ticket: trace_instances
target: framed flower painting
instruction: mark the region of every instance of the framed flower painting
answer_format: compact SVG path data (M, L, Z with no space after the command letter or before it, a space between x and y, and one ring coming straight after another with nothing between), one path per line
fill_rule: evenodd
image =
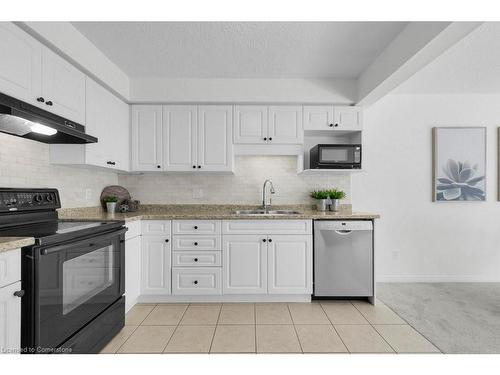
M440 202L463 201L486 201L486 127L434 127L433 132L433 201Z

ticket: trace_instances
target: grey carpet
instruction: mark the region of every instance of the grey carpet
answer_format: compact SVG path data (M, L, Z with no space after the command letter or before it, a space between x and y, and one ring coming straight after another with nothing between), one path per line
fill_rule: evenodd
M392 309L435 345L444 353L500 353L500 283L378 283L377 297Z

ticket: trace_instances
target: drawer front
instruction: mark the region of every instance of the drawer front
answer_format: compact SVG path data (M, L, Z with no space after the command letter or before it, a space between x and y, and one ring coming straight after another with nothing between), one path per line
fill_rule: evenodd
M15 250L7 251L0 254L0 288L5 286L21 280L21 252L20 248Z
M177 295L221 295L221 268L172 268L172 294Z
M221 222L218 220L174 220L172 225L173 229L173 234L220 234Z
M142 220L142 235L147 235L166 236L170 236L171 230L171 220Z
M205 236L185 236L173 235L173 250L221 250L221 235Z
M142 226L140 219L136 221L126 222L125 225L128 229L126 233L125 234L125 239L127 240L141 235L141 229L142 231L141 224Z
M221 251L205 251L201 252L193 251L174 251L172 254L172 267L197 267L216 266L221 267Z
M262 234L266 235L277 234L312 234L312 220L224 220L222 223L222 228L223 234Z

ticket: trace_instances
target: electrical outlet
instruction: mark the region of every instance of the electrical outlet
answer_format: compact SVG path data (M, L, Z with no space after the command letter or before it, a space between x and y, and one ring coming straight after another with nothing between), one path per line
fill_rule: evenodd
M199 199L203 198L204 194L203 189L199 188L193 188L192 191L192 195L193 199Z

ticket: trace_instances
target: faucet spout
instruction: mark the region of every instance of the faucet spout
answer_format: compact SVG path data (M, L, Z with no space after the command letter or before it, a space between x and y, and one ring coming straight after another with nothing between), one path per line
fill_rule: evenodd
M270 189L269 190L270 194L275 194L275 190L272 182L270 179L266 179L263 186L262 203L262 208L266 211L270 210L272 202L271 197L269 197L269 205L267 202L267 189L266 189L268 184L270 185Z

